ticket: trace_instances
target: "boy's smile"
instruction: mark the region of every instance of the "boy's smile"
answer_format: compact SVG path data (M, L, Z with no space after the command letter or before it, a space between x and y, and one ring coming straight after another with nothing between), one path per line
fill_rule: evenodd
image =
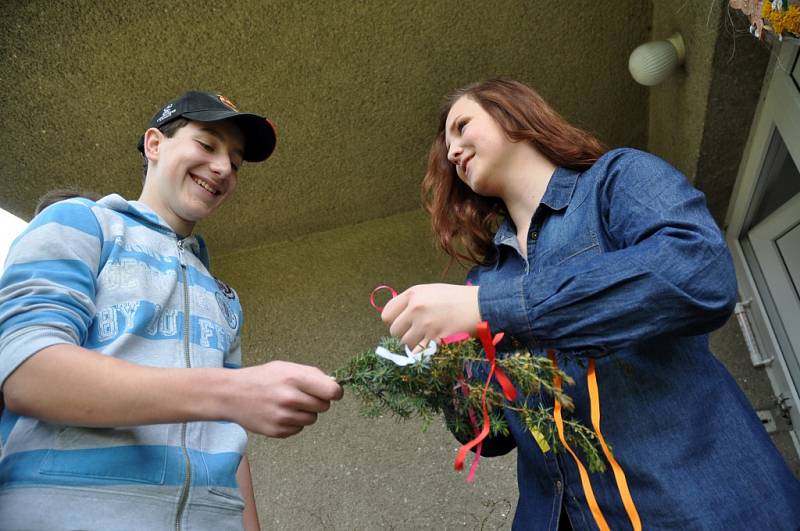
M207 191L212 195L216 195L220 193L219 190L215 189L212 185L208 183L204 180L196 175L190 174L193 181Z

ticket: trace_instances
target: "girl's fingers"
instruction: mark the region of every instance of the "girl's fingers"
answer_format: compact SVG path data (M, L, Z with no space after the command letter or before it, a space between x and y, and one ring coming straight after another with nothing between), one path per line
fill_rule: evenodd
M413 326L413 317L406 307L404 307L404 311L395 316L394 317L390 325L389 330L391 335L402 338L407 334Z
M417 347L424 342L425 338L424 331L417 329L412 327L408 332L401 337L401 341L411 349L415 353L423 349L427 346L426 342L421 349Z
M408 298L401 294L387 302L381 314L381 318L384 323L391 325L403 311L406 307Z
M427 348L430 341L424 338L423 339L423 340L419 342L413 347L412 352L415 354L420 352L426 349Z

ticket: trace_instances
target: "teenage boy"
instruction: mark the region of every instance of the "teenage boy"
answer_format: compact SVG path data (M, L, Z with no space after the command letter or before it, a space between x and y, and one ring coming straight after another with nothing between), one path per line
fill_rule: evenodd
M317 368L279 361L240 369L241 308L237 293L209 273L207 249L202 239L191 234L196 223L210 216L234 191L242 161L263 162L273 151L276 138L271 123L259 115L239 112L226 97L189 91L160 109L138 144L146 165L144 185L138 202L111 195L94 202L83 197L57 202L36 217L10 250L0 285L0 388L6 401L0 424L0 529L224 529L259 528L245 452L246 430L272 437L287 437L300 431L343 395L340 385Z

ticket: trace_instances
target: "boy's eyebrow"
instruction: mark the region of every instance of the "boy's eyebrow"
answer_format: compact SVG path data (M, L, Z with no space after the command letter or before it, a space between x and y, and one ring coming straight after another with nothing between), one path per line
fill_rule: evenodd
M206 127L200 127L201 131L208 133L214 136L222 142L226 142L226 138L218 131L212 128ZM232 151L243 158L244 154L243 149L236 148Z

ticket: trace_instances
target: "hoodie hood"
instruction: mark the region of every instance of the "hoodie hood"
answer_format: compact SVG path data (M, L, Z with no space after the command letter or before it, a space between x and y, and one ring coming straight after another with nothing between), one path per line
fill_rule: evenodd
M98 200L97 204L134 219L160 232L173 235L178 240L183 239L184 248L189 250L210 270L210 263L208 250L204 239L199 235L192 235L182 238L175 232L165 220L149 207L140 201L129 201L117 194L110 194Z

